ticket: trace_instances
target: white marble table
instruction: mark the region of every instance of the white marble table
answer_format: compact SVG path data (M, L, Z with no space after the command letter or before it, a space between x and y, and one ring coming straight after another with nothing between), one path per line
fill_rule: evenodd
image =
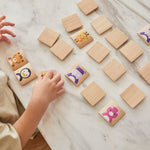
M6 60L6 56L19 49L23 49L32 66L37 73L42 70L53 69L57 69L62 75L76 63L79 63L85 67L90 73L90 77L82 84L77 88L68 80L63 76L65 83L66 93L51 104L42 119L39 125L39 128L44 137L53 150L98 150L102 149L107 150L149 150L150 144L150 91L150 87L140 77L137 72L138 69L150 61L150 49L135 33L150 22L150 0L96 0L100 8L91 14L86 16L80 11L76 5L77 0L44 0L40 1L36 0L4 0L0 0L0 14L5 14L8 20L17 23L13 30L17 35L16 39L12 39L12 44L8 46L5 42L0 42L0 68L7 73L10 79L9 83L11 87L15 92L26 108L32 93L32 88L35 81L32 82L23 87L19 85L13 73ZM143 55L133 63L128 62L123 56L106 42L104 38L109 31L100 37L92 28L89 22L101 14L106 15L114 25L113 28L118 27L127 34L129 38L137 42L144 51L144 55ZM54 55L50 53L48 47L38 42L37 38L46 25L50 27L60 33L61 33L61 37L73 46L74 50L65 61L61 62ZM61 18L69 15L76 12L79 16L85 28L91 33L94 38L93 42L81 50L77 48L69 37L71 35L66 32L61 22ZM114 127L110 127L99 115L98 112L103 106L107 104L110 100L113 100L123 108L126 114ZM131 109L119 96L121 92L132 83L135 83L143 91L147 97L135 110ZM91 81L96 81L107 93L106 97L94 107L92 107L81 97L80 93ZM105 75L101 69L111 58L116 58L129 70L121 79L114 83ZM100 64L98 64L89 57L85 52L97 41L99 41L109 48L111 51L110 55Z

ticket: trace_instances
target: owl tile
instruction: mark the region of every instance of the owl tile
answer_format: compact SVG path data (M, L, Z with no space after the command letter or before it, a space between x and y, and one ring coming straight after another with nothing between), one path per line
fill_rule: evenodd
M28 61L25 55L22 50L20 50L16 52L7 57L8 62L13 70L14 71L26 64L28 63Z
M78 64L74 65L65 75L75 86L79 86L89 75L89 74L86 70L85 68Z
M113 101L111 101L103 108L102 109L99 113L104 119L105 120L107 121L110 126L114 126L125 114L125 112Z

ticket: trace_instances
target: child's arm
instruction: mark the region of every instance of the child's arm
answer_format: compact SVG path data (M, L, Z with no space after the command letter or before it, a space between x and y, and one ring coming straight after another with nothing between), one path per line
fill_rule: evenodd
M61 87L64 85L64 80L62 79L61 78L60 74L57 73L51 70L52 71L48 71L48 72L43 79L38 81L35 85L33 89L33 91L31 99L25 111L18 121L13 125L20 137L22 146L23 147L26 143L35 130L38 124L47 108L49 103L65 92L64 88Z

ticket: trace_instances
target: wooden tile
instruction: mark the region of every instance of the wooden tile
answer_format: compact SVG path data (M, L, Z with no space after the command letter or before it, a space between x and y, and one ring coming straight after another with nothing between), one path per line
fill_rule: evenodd
M143 39L144 42L148 45L150 45L150 24L146 26L137 33L141 39Z
M150 61L149 63L145 65L145 66L138 70L138 72L143 79L150 85Z
M13 70L14 71L26 64L28 63L28 61L25 55L22 50L20 50L16 52L7 57L7 59L10 65Z
M38 77L39 79L43 79L46 74L48 71L42 71L38 73Z
M16 76L16 78L17 78L19 82L22 86L28 83L36 78L37 78L37 76L33 69L32 68L30 64L31 63L27 63L27 64L18 69L14 72Z
M135 108L140 102L144 100L145 96L144 93L142 93L140 89L134 84L131 84L125 91L120 94L121 98L132 108Z
M81 29L81 30L72 35L71 38L74 42L80 49L87 45L88 44L93 41L93 39L91 35L90 36L89 32L84 29Z
M50 47L52 47L58 38L59 38L60 34L53 30L47 27L45 27L44 31L41 33L38 39L39 41L45 44Z
M93 106L99 102L101 100L103 99L101 98L104 98L106 94L100 86L99 88L99 85L94 82L93 82L85 88L81 93L81 94L89 103L90 104Z
M125 113L115 102L111 101L103 108L102 109L99 113L109 124L110 126L114 126L125 114Z
M101 35L102 34L111 28L112 28L113 25L112 24L104 15L102 15L98 17L91 22L91 24L94 29L97 33Z
M75 86L79 86L89 75L89 74L86 70L85 68L78 64L74 65L65 75L71 82L72 80L72 82Z
M59 39L54 45L51 49L50 47L50 52L51 52L57 57L61 60L63 60L73 51L73 47L67 43L62 39Z
M98 8L99 7L97 3L93 0L82 0L78 3L77 4L77 5L82 12L86 15L90 14L92 12Z
M62 19L62 22L67 32L70 32L80 28L83 26L77 14L72 14L74 15L71 15Z
M88 55L98 63L102 62L109 54L110 52L106 47L99 42L97 41L87 52Z
M114 30L107 35L106 36L105 38L113 47L117 49L125 43L128 39L128 38L122 31L117 28L114 29Z
M135 42L131 40L132 41L129 41L126 45L125 43L125 47L124 45L120 50L121 54L127 59L131 62L135 61L137 58L141 56L144 52Z
M125 67L117 60L116 59L112 59L107 65L106 63L106 67L105 65L102 69L107 76L111 79L113 80L111 81L116 81L127 71Z

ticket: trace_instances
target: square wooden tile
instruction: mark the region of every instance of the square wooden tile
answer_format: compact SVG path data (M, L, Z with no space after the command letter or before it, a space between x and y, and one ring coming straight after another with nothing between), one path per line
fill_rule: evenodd
M45 27L44 31L41 33L38 39L39 41L45 44L50 47L52 47L58 38L59 38L60 34L53 30L47 27Z
M127 71L125 67L117 60L116 59L112 59L109 63L105 65L102 69L104 72L112 81L116 81Z
M146 26L137 33L142 40L148 45L150 45L150 24Z
M22 50L20 50L16 52L7 57L7 59L10 65L13 70L14 71L26 64L28 63L28 61L25 55Z
M81 30L72 35L71 38L76 45L81 49L82 48L88 44L93 41L93 39L89 32L84 29L81 29Z
M43 79L46 74L48 71L42 71L38 73L38 77L39 79Z
M90 14L92 12L98 8L99 7L97 3L93 0L81 0L81 1L77 3L77 5L82 12L86 15Z
M145 65L145 66L138 70L138 72L143 79L150 85L150 61L149 63Z
M102 62L109 54L110 52L110 50L109 50L103 45L99 42L97 41L87 52L88 55L98 63Z
M70 32L80 28L83 26L80 20L80 19L77 14L72 14L74 15L71 15L62 19L62 22L67 32Z
M73 51L73 47L66 42L62 39L59 39L54 45L51 49L50 47L50 51L57 57L61 60L63 60Z
M141 91L135 84L131 84L125 91L120 94L121 98L132 108L135 108L140 102L144 100L145 96L143 92L141 92Z
M108 33L105 38L113 47L117 49L125 43L128 39L128 38L120 29L116 28L112 31L113 32Z
M36 78L37 78L37 76L33 69L32 68L30 64L31 63L27 63L27 64L18 69L14 72L16 77L17 78L19 82L22 86L28 83Z
M91 24L95 31L100 35L102 34L111 28L112 28L113 25L112 24L104 15L102 15L98 17L91 22Z
M125 114L125 112L121 109L122 108L118 106L114 101L110 101L106 106L102 108L102 109L99 113L109 124L110 126L114 126Z
M72 82L75 86L79 86L89 75L89 74L86 70L85 68L78 64L74 65L65 75L71 82L72 80Z
M81 94L89 103L90 104L93 106L97 104L98 102L104 98L106 94L100 86L99 88L99 85L94 82L93 82L87 86L81 93Z
M120 51L123 56L131 62L135 61L137 58L141 56L144 52L135 42L131 40L132 41L130 41L121 48Z

